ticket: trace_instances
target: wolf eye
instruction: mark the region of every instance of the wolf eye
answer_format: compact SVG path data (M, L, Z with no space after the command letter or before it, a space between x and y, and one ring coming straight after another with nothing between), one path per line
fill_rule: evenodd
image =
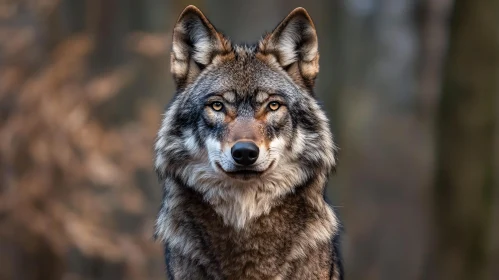
M273 101L268 104L268 108L273 111L275 111L279 109L281 105L279 102Z
M213 102L211 105L211 106L213 109L213 110L217 111L221 111L223 107L223 104L221 102L215 101L217 102Z

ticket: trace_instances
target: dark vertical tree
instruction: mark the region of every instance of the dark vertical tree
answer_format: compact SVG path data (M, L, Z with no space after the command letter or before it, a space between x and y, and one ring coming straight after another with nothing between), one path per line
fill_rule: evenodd
M346 273L348 279L416 279L426 242L425 195L429 188L429 172L426 168L430 152L428 147L425 124L419 121L415 109L417 86L417 68L420 58L418 47L420 39L416 24L416 1L410 0L394 1L342 1L339 12L338 45L334 46L338 63L335 67L337 96L329 106L334 106L340 151L337 175L332 178L334 187L339 189L343 197L340 210L344 219L345 236L344 240Z
M491 213L492 199L492 192L494 184L494 144L497 98L499 91L499 2L495 0L456 0L452 17L448 56L446 61L442 93L437 116L437 164L434 202L436 229L436 249L432 279L483 279L485 275L487 244Z

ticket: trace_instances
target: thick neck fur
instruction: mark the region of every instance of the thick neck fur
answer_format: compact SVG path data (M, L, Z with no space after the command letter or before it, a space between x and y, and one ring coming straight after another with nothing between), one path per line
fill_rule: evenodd
M242 230L255 219L270 212L276 206L281 205L288 196L298 195L295 189L291 188L276 188L281 191L265 191L265 188L256 184L255 186L229 187L222 190L218 189L206 192L203 194L198 192L197 190L207 189L202 187L190 187L172 174L167 176L163 183L164 187L165 197L162 208L157 223L157 233L158 237L164 240L168 239L168 231L163 225L170 208L182 206L183 196L186 193L196 192L206 206L211 208L216 212L223 222L224 226L230 226L238 230ZM326 181L326 176L319 176L315 178L307 180L302 186L297 186L301 193L307 194L306 201L311 208L324 215L324 228L320 231L328 234L324 236L331 236L336 229L337 225L336 217L323 198L323 191ZM213 188L213 185L206 188Z
M336 234L338 222L330 207L324 202L322 190L326 179L320 176L309 180L292 191L279 197L261 197L254 193L248 194L243 199L234 197L235 202L223 201L229 197L209 201L202 195L176 178L168 176L165 181L165 197L157 222L157 236L180 256L188 256L207 270L214 279L242 279L241 272L250 258L259 264L250 273L258 275L257 279L267 279L268 275L281 274L277 279L287 279L294 269L293 262L301 262L312 254L329 254L323 246L331 246L331 237ZM239 216L249 217L241 227L230 223L231 218L237 221ZM251 252L256 248L270 255L254 257ZM268 268L268 261L275 262L275 268ZM225 275L214 275L222 271ZM301 279L315 279L308 276ZM313 260L318 262L321 257ZM218 269L210 270L211 266Z

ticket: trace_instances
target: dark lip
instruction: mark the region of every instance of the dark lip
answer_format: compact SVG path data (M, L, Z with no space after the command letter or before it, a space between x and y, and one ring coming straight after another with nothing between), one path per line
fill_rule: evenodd
M273 166L274 162L272 162L266 170L260 171L251 170L247 169L243 169L235 171L230 171L230 172L223 169L221 165L217 162L216 164L218 168L231 178L238 179L246 181L252 179L261 177L261 176Z

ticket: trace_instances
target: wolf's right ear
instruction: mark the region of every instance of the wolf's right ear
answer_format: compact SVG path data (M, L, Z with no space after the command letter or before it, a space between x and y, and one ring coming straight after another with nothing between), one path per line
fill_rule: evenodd
M223 35L219 33L197 7L190 5L183 10L174 28L173 34L171 58L171 70L178 89L183 89L188 85L193 82L202 70L212 63L216 56L228 53L231 49L231 44Z

